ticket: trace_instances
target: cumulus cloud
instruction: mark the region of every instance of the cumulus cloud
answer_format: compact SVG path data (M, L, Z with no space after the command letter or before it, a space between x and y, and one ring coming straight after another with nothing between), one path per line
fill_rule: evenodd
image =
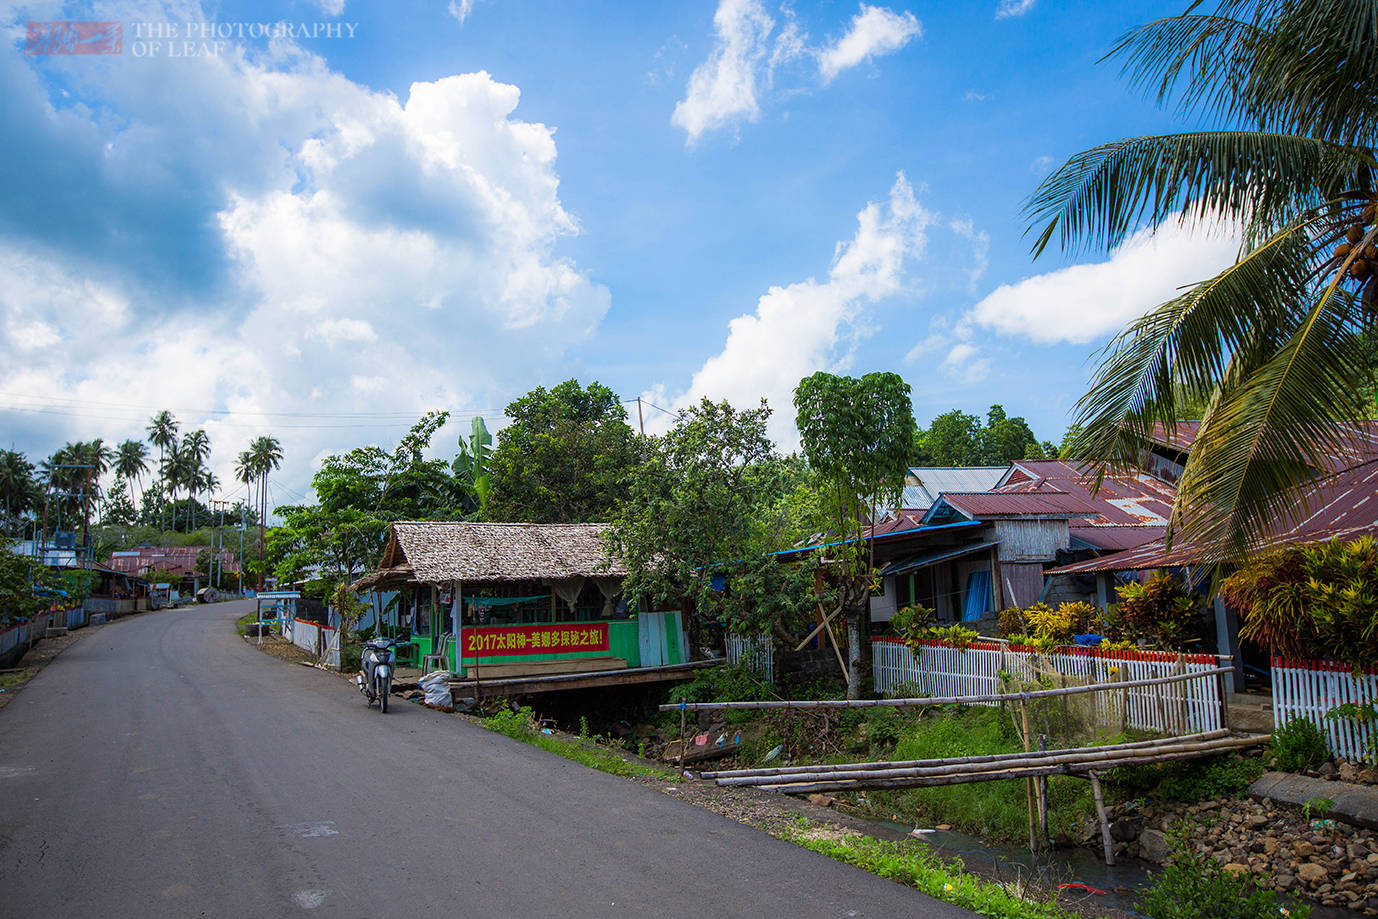
M1146 229L1132 236L1113 251L1109 259L1096 263L1071 266L997 288L974 306L965 318L965 322L1013 335L1021 335L1041 344L1089 342L1118 330L1152 308L1176 295L1183 286L1209 278L1233 262L1239 249L1239 231L1226 226L1185 224L1171 219L1155 232Z
M685 131L691 147L712 131L760 120L763 97L772 89L779 68L791 61L804 58L816 60L824 86L841 72L876 57L895 52L923 33L921 24L911 12L897 13L887 8L862 4L843 36L827 46L810 48L807 35L788 6L782 8L783 24L778 25L760 0L721 0L714 16L714 41L709 55L691 74L684 97L673 110L671 122ZM790 93L805 91L797 87L786 91Z
M578 232L577 220L560 203L553 128L516 117L521 92L481 71L413 84L403 98L370 89L329 70L321 59L289 45L195 60L118 57L51 62L73 96L56 107L30 58L0 57L0 104L11 130L3 156L31 165L29 178L42 184L54 172L46 203L30 181L0 187L0 373L7 379L0 409L14 432L46 425L31 448L46 452L65 439L140 437L150 406L175 409L186 428L204 427L213 439L212 463L222 482L233 482L233 456L257 433L275 433L285 445L281 478L302 492L319 455L370 440L390 443L426 408L497 407L529 384L531 366L551 364L594 331L609 306L608 292L558 251L560 240Z
M826 280L811 278L784 286L772 286L758 301L754 312L732 319L722 352L710 357L694 375L687 390L670 401L677 410L706 397L716 400L726 399L739 407L751 407L764 397L775 410L771 425L771 435L791 448L797 439L792 420L792 392L800 379L818 370L844 370L849 360L849 339L865 332L860 323L863 306L901 291L906 262L922 254L933 215L919 204L907 177L899 173L886 201L869 203L857 215L858 228L850 240L839 242ZM648 394L652 401L670 399L663 387ZM669 420L656 418L658 425Z
M714 45L709 57L692 72L688 84L685 98L677 104L672 115L672 122L686 131L689 143L695 143L709 131L744 120L755 122L760 116L758 93L770 82L772 61L770 38L776 23L758 0L722 0L714 16Z
M858 14L853 17L848 32L831 45L823 49L819 55L819 69L825 85L843 71L878 56L895 52L904 47L911 40L922 35L922 25L911 12L896 13L884 7L868 6L862 3Z
M1001 0L994 15L996 19L1012 18L1021 16L1031 11L1036 4L1036 0Z

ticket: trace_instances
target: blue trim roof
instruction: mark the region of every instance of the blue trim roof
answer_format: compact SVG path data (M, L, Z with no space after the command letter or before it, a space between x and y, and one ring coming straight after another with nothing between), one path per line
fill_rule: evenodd
M894 537L932 531L977 527L988 525L985 521L971 520L957 523L925 526L921 526L913 529L884 533L874 537L862 537L862 540L873 539L887 540ZM849 539L841 541L837 541L778 551L768 554L774 556L796 554L813 550L854 543L857 539Z

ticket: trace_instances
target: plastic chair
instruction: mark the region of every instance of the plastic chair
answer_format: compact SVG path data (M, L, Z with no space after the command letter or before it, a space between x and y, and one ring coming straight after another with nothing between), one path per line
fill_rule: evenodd
M423 673L429 673L438 670L450 670L450 658L449 649L453 644L453 634L444 634L441 638L440 646L434 653L423 655L421 669Z

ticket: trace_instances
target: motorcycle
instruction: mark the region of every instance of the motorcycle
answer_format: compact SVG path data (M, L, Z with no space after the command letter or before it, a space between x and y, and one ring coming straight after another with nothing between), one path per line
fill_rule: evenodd
M380 711L386 714L394 667L396 640L379 636L371 640L364 645L361 658L361 670L356 677L356 683L370 705L376 700L380 705Z

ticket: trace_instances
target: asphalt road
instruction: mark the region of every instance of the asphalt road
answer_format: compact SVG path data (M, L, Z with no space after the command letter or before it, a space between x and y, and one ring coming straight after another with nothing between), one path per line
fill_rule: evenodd
M428 709L400 702L382 716L349 683L329 674L275 660L245 644L232 630L244 603L150 613L113 623L83 638L37 676L0 714L0 917L234 916L466 917L743 916L970 917L966 912L622 779L594 771Z

